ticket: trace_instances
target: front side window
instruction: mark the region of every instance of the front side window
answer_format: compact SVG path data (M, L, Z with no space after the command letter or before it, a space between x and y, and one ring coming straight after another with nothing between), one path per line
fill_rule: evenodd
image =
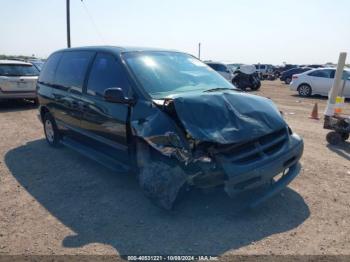
M121 88L126 96L130 89L128 80L125 72L120 64L113 55L109 54L99 53L96 57L93 64L88 81L87 88L87 92L89 95L100 96L102 97L104 95L104 91L108 88Z
M88 51L73 51L69 52L64 52L57 69L55 77L55 84L60 86L79 89L81 90L83 85L86 72L90 61L94 54L94 52Z
M39 75L39 71L32 65L28 65L10 64L0 64L0 76L37 76Z
M211 89L222 88L235 89L233 85L201 61L187 54L175 52L159 51L147 51L143 52L129 52L123 53L123 57L129 67L144 89L152 98L157 99L165 98L173 94L196 91L205 91Z

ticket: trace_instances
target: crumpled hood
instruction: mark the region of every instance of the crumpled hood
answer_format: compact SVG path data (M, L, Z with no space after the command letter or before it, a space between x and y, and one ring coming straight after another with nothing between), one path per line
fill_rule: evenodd
M278 110L271 100L261 97L233 91L219 91L221 92L191 93L182 95L174 96L173 101L178 117L189 134L196 140L214 142L222 144L239 143L253 139L283 128L286 124Z

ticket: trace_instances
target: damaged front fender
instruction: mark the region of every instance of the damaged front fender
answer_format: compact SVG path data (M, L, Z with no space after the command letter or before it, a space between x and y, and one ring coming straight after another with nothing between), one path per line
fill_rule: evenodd
M180 161L186 163L190 162L191 154L183 131L176 125L175 121L171 119L169 115L164 112L152 103L142 101L133 107L131 118L131 128L133 135L140 138L163 155L169 157L174 157Z

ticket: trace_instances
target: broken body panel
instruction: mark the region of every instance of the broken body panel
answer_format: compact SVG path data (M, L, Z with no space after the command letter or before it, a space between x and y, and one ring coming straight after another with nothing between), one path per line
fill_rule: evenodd
M168 191L172 196L159 196L156 192L148 193L150 197L164 203L164 197L167 203L164 207L171 208L170 199L175 200L175 196L184 184L204 188L213 186L224 185L226 193L232 197L243 191L256 188L262 185L270 183L277 174L284 173L279 182L272 184L262 197L256 200L254 205L267 196L271 196L286 186L298 174L300 169L298 163L303 151L303 143L300 137L292 133L275 106L269 99L233 91L203 92L195 92L178 95L174 95L163 100L155 100L151 103L142 102L135 105L131 114L131 126L134 135L141 138L162 155L176 160L181 168L181 175L173 174L174 169L168 168L164 170L167 183L158 185L165 190L153 189L157 191ZM146 181L152 181L160 179L149 179L153 175L159 177L161 172L155 172L155 166L152 173L148 170ZM170 175L173 181L168 184Z

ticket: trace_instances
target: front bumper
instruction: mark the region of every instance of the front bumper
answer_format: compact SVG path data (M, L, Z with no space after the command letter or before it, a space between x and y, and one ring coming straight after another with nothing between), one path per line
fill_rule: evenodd
M217 159L221 165L227 177L227 181L225 181L225 191L232 197L233 197L244 191L257 188L263 185L269 184L279 174L286 172L279 180L274 183L259 197L250 204L252 207L256 206L285 188L300 172L300 168L299 159L301 158L303 151L303 140L298 135L294 134L289 137L288 142L276 153L272 156L266 156L260 161L250 164L241 165L232 163L227 157L219 156Z

